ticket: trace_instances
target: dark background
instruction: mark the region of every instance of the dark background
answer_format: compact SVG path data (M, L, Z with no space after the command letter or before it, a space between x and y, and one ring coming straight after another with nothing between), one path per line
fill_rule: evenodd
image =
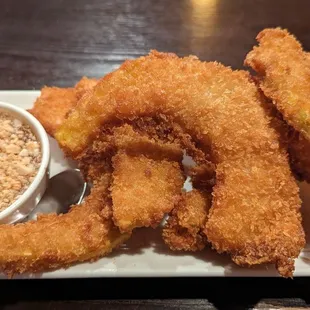
M216 60L236 68L241 68L246 54L254 44L257 33L265 27L281 26L287 28L298 37L306 49L310 50L310 0L255 0L106 0L51 0L47 1L37 0L0 0L0 64L2 89L39 89L44 85L69 86L78 81L82 75L100 77L118 67L125 59L137 57L148 53L150 49L173 52L182 55L194 54L203 60Z
M81 76L100 77L118 67L125 59L134 58L147 53L151 49L173 52L182 55L194 54L203 60L216 60L236 68L242 68L243 60L246 54L255 43L255 37L259 31L266 27L280 26L288 29L298 37L305 49L310 50L310 0L304 0L169 0L87 0L0 0L0 89L40 89L43 85L70 86L77 82ZM179 279L101 279L0 281L0 309L120 309L207 309L215 307L233 309L257 308L306 307L310 304L310 280L306 278L297 278L293 280L265 278L224 279L216 278L183 278Z

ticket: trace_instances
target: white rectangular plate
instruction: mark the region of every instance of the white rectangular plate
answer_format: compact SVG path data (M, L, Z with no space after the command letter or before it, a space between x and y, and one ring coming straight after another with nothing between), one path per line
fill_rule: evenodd
M172 252L164 244L161 237L160 229L137 229L130 240L123 246L108 256L101 259L93 263L85 263L76 265L69 268L40 274L30 275L23 275L15 278L52 278L119 277L158 277L205 276L209 277L216 276L240 276L244 277L257 276L278 276L274 266L266 266L254 268L241 268L232 263L228 256L224 255L220 255L209 249L196 253L186 253ZM40 93L39 91L0 91L0 101L11 103L26 109L32 107L35 100ZM50 172L52 176L62 171L73 163L65 159L55 140L50 138L52 159L50 166ZM296 261L295 276L310 276L310 248L308 244ZM310 227L310 186L302 182L301 186L301 196L303 200L303 208L304 226L307 234ZM0 278L6 278L1 275Z

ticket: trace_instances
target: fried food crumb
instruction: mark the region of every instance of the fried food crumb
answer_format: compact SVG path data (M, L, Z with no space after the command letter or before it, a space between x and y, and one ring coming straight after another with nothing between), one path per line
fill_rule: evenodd
M197 251L203 249L207 243L207 239L203 232L204 226L207 219L208 212L211 205L211 195L195 189L190 192L183 193L182 197L176 207L173 209L165 226L162 234L164 242L168 245L171 250Z
M32 109L28 111L35 116L40 122L43 126L49 135L53 137L56 130L64 121L67 117L71 110L75 108L81 98L89 91L94 87L97 82L97 79L91 79L84 77L73 87L68 88L50 87L43 87L41 90L41 95L37 99Z
M299 41L291 34L287 30L279 28L265 29L258 34L256 38L259 44L250 51L246 57L245 64L249 66L258 73L259 79L259 85L266 97L270 98L281 113L286 121L298 131L303 134L308 141L310 140L310 108L309 101L310 89L309 85L310 71L310 63L308 53L304 51Z
M148 158L143 155L137 157L129 155L123 152L119 152L113 159L113 179L111 189L111 193L113 204L113 212L114 222L119 228L121 232L129 232L137 227L156 227L160 222L166 213L170 212L178 201L184 181L184 177L179 163L166 160L156 160Z

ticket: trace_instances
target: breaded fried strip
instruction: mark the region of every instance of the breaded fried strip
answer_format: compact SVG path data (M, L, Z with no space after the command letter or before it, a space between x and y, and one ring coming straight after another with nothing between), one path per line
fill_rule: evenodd
M235 161L226 161L218 165L216 171L216 184L213 189L214 190L213 203L206 226L205 232L213 247L220 252L222 248L230 247L233 261L240 265L254 265L271 262L275 263L280 274L286 276L292 276L293 266L293 258L304 245L304 233L301 224L301 216L299 212L299 190L286 162L281 163L272 156L266 156L264 162L256 157L245 156L243 160ZM221 206L222 201L230 205ZM273 170L269 167L274 164Z
M152 137L150 137L142 133L134 131L133 126L126 124L119 127L115 127L113 130L113 143L117 150L124 150L128 154L136 156L144 155L155 160L162 160L164 159L181 163L183 157L183 153L182 149L180 145L174 142L164 142L160 140L156 140Z
M69 213L57 216L53 214L40 216L37 221L33 221L22 224L12 225L0 225L0 270L11 276L17 273L45 271L58 268L63 268L78 262L94 260L109 253L114 248L126 240L130 236L127 234L120 234L119 230L114 226L111 217L111 208L106 202L107 182L108 181L104 180L93 188L90 195L82 205L72 207Z
M33 108L28 111L37 118L48 133L49 135L54 136L54 134L59 125L64 121L70 111L75 107L79 100L85 93L91 89L96 85L97 81L96 79L89 79L84 77L72 88L44 87L43 87L41 91L41 95L37 99L35 103Z
M183 193L181 199L177 205L172 211L163 230L162 234L164 242L168 245L171 250L195 251L203 249L207 243L207 239L203 231L206 222L209 209L211 206L211 195L194 189L190 192Z
M285 30L278 28L274 29L266 29L258 34L257 39L259 42L259 46L254 48L246 57L245 64L253 68L259 75L259 85L267 97L270 98L282 114L285 120L300 133L296 132L290 140L288 144L292 167L294 171L300 179L304 179L309 182L310 180L310 142L309 138L310 126L310 103L309 99L310 93L310 54L303 51L301 46L294 36L290 34Z
M180 165L176 162L171 162L167 160L154 160L143 155L135 156L128 155L122 151L113 157L113 179L111 189L111 193L113 204L113 216L114 222L122 232L128 232L137 227L146 227L150 226L155 227L160 223L165 214L171 211L179 198L184 181L184 177Z
M115 154L121 151L136 157L140 156L145 156L154 160L164 160L173 161L181 163L183 156L183 152L179 144L174 142L164 142L161 140L155 139L155 135L150 136L145 133L142 133L135 130L132 125L127 124L123 124L118 127L116 126L107 131L99 132L96 139L89 145L87 149L76 158L79 164L80 169L84 172L85 177L92 181L96 179L106 170L112 171L111 160Z
M290 155L292 168L295 173L300 180L304 180L310 183L310 141L306 139L303 135L297 132L295 132L294 137L290 140L289 147L289 153Z
M93 78L88 78L84 76L74 87L75 89L77 100L80 100L83 95L94 87L98 82L98 80Z
M77 104L77 100L76 93L74 88L43 87L41 91L41 95L37 99L35 103L33 108L28 111L37 118L45 129L49 135L53 136L56 130L63 122L67 116L68 112Z
M285 30L278 28L273 29L266 29L260 32L257 37L259 44L246 56L245 63L257 72L261 78L260 82L260 86L266 96L272 99L277 108L283 115L285 120L293 127L304 135L307 140L310 140L310 104L309 100L310 96L310 63L308 53L304 52L301 45L294 36L290 34Z
M94 88L91 95L84 98L56 133L56 137L61 146L71 155L78 154L93 140L97 128L117 121L146 116L167 115L197 141L202 149L212 149L212 159L216 166L217 183L213 193L213 203L205 231L211 244L217 251L230 253L235 262L241 265L251 265L263 263L275 263L282 276L291 277L294 269L294 260L299 254L305 243L304 233L301 223L299 189L290 170L286 151L279 142L279 136L271 126L264 102L247 72L241 71L234 71L217 63L200 62L196 57L179 58L172 54L153 52L148 56L126 62L106 79L101 80Z

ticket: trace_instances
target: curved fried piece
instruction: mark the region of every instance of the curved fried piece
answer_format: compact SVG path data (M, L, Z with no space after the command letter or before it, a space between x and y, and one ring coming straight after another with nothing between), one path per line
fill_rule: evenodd
M111 187L111 193L113 204L113 218L115 223L122 232L128 232L137 227L146 227L151 226L154 228L159 225L165 214L171 211L177 202L180 196L184 181L184 177L179 163L166 160L154 160L143 155L135 156L129 155L124 152L119 152L113 159L113 179Z
M41 91L41 95L37 99L32 109L28 110L30 113L38 119L49 135L53 136L56 130L63 122L67 116L68 113L77 103L76 93L74 88L43 87Z
M213 194L213 204L205 231L211 244L217 251L231 253L233 260L240 265L251 265L270 262L276 264L279 271L283 276L291 276L294 268L294 260L299 254L305 243L304 234L301 224L299 190L290 170L286 151L279 143L279 137L275 130L271 128L264 103L255 86L250 80L249 74L243 71L234 71L217 63L202 63L195 57L179 58L173 54L153 52L148 56L126 62L116 71L98 83L93 90L92 95L83 97L80 103L56 133L56 137L61 146L71 155L77 154L83 150L95 136L97 128L119 121L144 116L155 116L160 113L168 116L196 140L202 150L211 149L213 161L216 165L217 182Z
M280 134L280 139L283 145L287 148L289 155L291 168L297 180L310 182L310 142L300 133L296 131L293 127L289 125L284 121L281 113L274 108L272 109L273 113L271 114L272 120L271 122L273 127L277 129Z
M295 131L293 137L290 141L288 149L290 155L292 168L294 172L297 176L299 180L304 180L310 183L310 141L306 139L303 135Z
M112 143L116 149L124 151L128 154L135 156L144 155L149 158L156 160L167 160L176 162L181 163L183 156L183 152L181 146L177 142L173 141L171 142L159 139L156 134L149 136L144 132L134 130L133 125L125 124L118 127L113 128ZM146 130L146 127L142 128Z
M246 57L245 63L254 69L259 75L258 82L265 95L270 98L279 110L287 122L302 133L294 132L293 137L289 139L288 148L290 155L292 167L298 178L310 182L310 143L309 139L310 121L310 106L309 102L310 88L310 54L303 51L299 42L285 30L277 28L275 29L266 29L258 34L257 38L260 44L259 46L254 48ZM284 125L288 131L292 132L291 128Z
M254 48L246 57L245 64L249 66L259 74L260 78L260 86L266 96L272 99L277 108L283 115L285 120L293 127L304 135L307 140L310 140L310 105L309 101L310 93L310 66L309 53L304 52L301 45L294 36L290 34L285 30L278 28L273 29L265 29L258 34L257 39L260 45Z
M203 249L207 243L207 239L203 231L206 222L209 209L211 206L211 195L199 191L195 189L190 192L183 193L180 201L170 214L166 224L165 224L162 235L164 242L168 245L171 250L198 251Z
M43 87L41 91L41 95L37 99L35 103L33 108L28 111L37 118L48 133L49 135L54 136L54 134L59 125L65 120L68 114L77 104L79 100L85 93L91 89L96 85L97 81L96 79L89 79L84 77L72 88L44 87Z
M111 208L106 199L108 183L106 179L97 183L86 200L82 205L72 207L69 213L58 216L54 214L40 216L37 221L33 221L22 224L12 225L0 225L0 270L11 276L17 273L46 271L48 270L67 267L75 263L80 262L94 260L109 253L114 248L122 243L129 238L129 234L121 234L117 228L115 227L111 218Z
M88 78L84 76L75 86L75 91L77 99L78 100L80 100L84 94L93 88L98 82L98 80L93 78Z

